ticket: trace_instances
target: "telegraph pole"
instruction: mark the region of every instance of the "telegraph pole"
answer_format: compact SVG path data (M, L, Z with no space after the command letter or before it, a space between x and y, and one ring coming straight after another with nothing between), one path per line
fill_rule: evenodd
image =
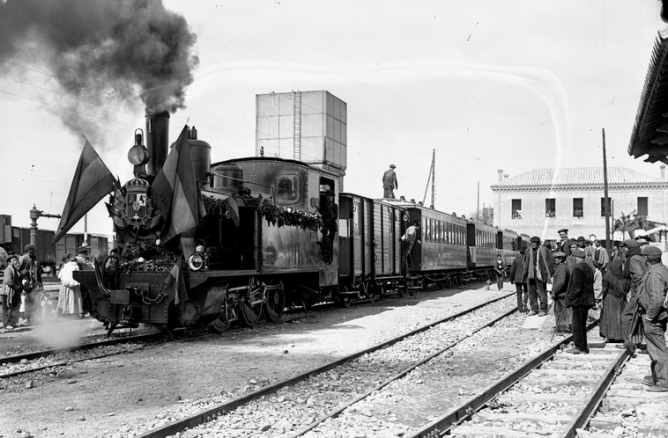
M608 190L607 165L606 147L605 130L606 129L602 128L602 140L603 162L604 190L604 203L605 225L606 250L609 255L611 251L610 232L610 214Z

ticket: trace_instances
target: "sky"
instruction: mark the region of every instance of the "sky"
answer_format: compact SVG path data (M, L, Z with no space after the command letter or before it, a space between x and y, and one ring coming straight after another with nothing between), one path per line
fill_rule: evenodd
M436 153L436 209L468 215L476 211L478 183L480 188L480 208L493 202L490 186L497 181L499 168L512 177L539 168L602 166L602 131L605 127L608 166L624 166L658 177L660 166L629 157L627 149L657 33L667 26L659 19L660 1L597 0L583 1L492 0L402 1L397 0L279 1L164 1L165 8L182 16L196 38L192 50L199 60L179 108L171 116L170 137L173 142L186 122L197 127L200 139L212 144L212 162L255 155L255 95L273 92L326 90L347 103L348 166L344 183L344 190L375 198L382 197L381 177L390 164L395 164L400 188L394 194L421 201L425 195L433 149ZM71 111L66 104L72 91L54 79L53 65L44 61L49 46L28 34L13 47L13 56L0 56L0 111L4 133L0 151L3 184L0 193L0 214L11 214L14 226L29 226L29 210L34 206L46 213L61 214L85 136L122 183L133 177L126 153L133 144L135 128L145 129L144 104L110 82L103 90L87 90L105 104ZM113 227L102 202L88 216L88 233L110 234ZM56 229L57 219L40 218L39 228ZM76 126L64 120L64 112L79 118ZM83 219L71 231L84 232Z

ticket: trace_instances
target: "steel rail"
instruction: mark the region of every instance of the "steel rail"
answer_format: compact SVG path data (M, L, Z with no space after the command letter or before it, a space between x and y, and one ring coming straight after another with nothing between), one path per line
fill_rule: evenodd
M566 431L562 436L565 438L575 438L577 435L577 429L584 427L589 421L591 416L599 405L608 390L618 371L631 356L630 351L626 348L606 370L603 376L583 407L576 413L573 419L569 424Z
M57 354L91 349L99 347L115 345L130 342L142 341L160 337L166 335L163 333L151 333L149 334L138 335L84 344L79 345L71 348L64 348L45 350L13 356L1 357L0 360L0 364L11 363L17 363L24 359L29 360L33 360L38 358L52 356Z
M392 345L402 340L429 329L439 324L455 319L485 306L515 295L516 291L493 299L426 325L377 345L373 346L285 380L260 389L230 401L196 413L184 418L136 436L135 438L164 438L188 428L192 428L212 420L219 416L231 411L263 396L277 391L281 388L295 384L314 376L330 370L364 355ZM516 306L513 311L517 310Z
M537 355L515 370L511 372L483 390L481 394L470 399L446 413L445 415L432 421L411 435L406 436L405 438L429 438L443 435L453 426L472 415L476 411L481 408L500 393L516 383L548 359L552 357L561 346L567 344L572 341L572 334ZM589 330L598 324L598 321L589 325L586 330Z
M305 428L295 433L287 436L290 438L295 438L303 435L318 426L329 418L335 418L348 408L373 394L393 382L405 376L418 367L428 362L436 357L453 348L463 341L484 329L492 326L497 322L516 312L517 307L490 321L485 323L443 348L399 372L355 399L315 421Z

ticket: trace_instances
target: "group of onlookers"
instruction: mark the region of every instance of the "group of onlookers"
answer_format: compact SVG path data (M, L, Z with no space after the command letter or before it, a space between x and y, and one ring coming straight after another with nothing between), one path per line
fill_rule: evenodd
M549 243L541 244L540 238L535 236L530 239L531 247L519 251L521 255L513 261L510 271L510 282L516 285L518 308L530 316L546 316L548 312L548 290L550 286L557 332L573 334L573 348L567 351L574 354L585 354L589 352L586 333L588 321L600 320L600 335L609 342L618 344L618 348L628 348L633 355L636 350L649 353L651 360L651 375L645 377L643 383L649 386L648 391L668 392L668 350L666 346L665 335L668 318L668 269L661 261L662 251L656 246L651 246L648 237L642 236L626 240L620 245L616 245L610 254L597 239L592 243L583 237L569 239L567 229L561 229L556 247ZM641 343L644 336L646 347Z
M20 256L10 253L6 259L7 265L4 271L3 283L0 289L0 298L2 309L2 321L4 330L12 330L16 327L30 325L40 308L50 304L43 294L42 271L37 258L35 245L30 244L25 246L25 253ZM85 243L79 250L76 257L70 254L64 257L63 263L58 274L61 284L56 308L59 315L71 315L82 316L84 311L82 294L80 285L73 277L72 273L77 270L87 270L92 269L89 258L89 248ZM43 299L38 299L39 295Z
M35 306L35 294L42 289L41 269L37 261L35 245L30 244L25 246L23 255L9 254L6 260L7 266L4 271L3 284L0 290L0 301L2 301L2 322L5 329L12 330L18 326L29 325L32 321L33 310Z

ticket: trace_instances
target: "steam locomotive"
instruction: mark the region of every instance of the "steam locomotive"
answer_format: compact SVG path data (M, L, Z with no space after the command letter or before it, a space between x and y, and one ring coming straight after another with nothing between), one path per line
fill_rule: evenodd
M434 285L445 287L492 277L494 263L499 252L508 264L528 242L527 237L401 200L380 200L342 191L343 173L326 167L318 167L295 160L258 156L211 163L211 145L198 139L195 127L188 129L188 148L200 196L206 211L196 227L165 245L160 240L161 221L154 200L153 185L167 158L169 113L146 116L147 147L139 133L129 156L135 167L135 177L116 189L108 204L119 242L118 248L93 270L76 272L74 277L88 289L93 306L92 315L109 325L109 333L120 325L157 324L167 329L203 325L221 333L236 321L252 328L262 317L275 323L289 305L303 305L332 300L348 306L356 300L374 300L388 293L405 294ZM400 238L414 221L421 224L421 235L408 253Z

